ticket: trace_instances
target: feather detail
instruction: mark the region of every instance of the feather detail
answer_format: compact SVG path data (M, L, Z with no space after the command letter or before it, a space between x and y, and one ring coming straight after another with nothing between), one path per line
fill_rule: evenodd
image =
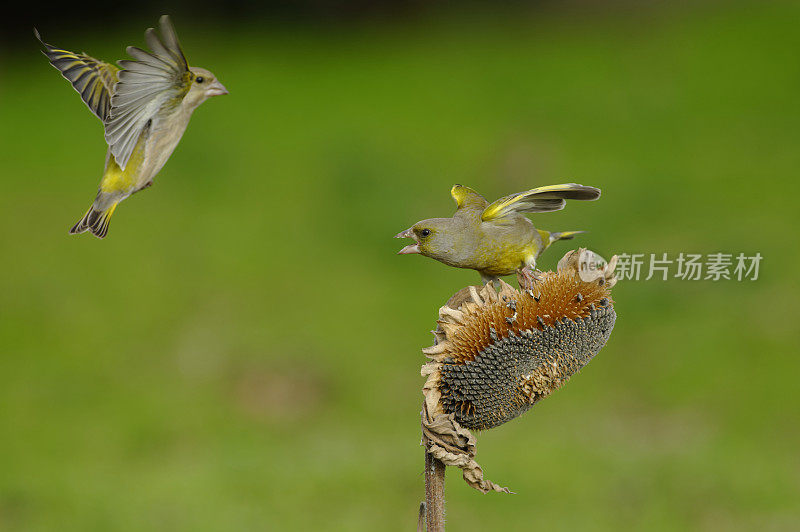
M451 195L456 203L458 209L473 206L483 208L485 208L488 203L483 197L471 188L456 183L451 189Z
M600 196L600 190L594 187L571 183L545 186L503 197L489 205L484 211L481 217L482 221L493 221L511 215L519 213L529 213L550 212L564 209L566 199L583 200L597 200Z
M127 51L134 59L118 61L122 69L118 75L119 80L111 100L111 108L109 118L106 122L105 136L117 165L124 170L143 131L147 124L166 108L181 101L191 86L192 76L168 16L164 15L160 18L161 39L152 27L145 32L145 39L152 52L135 47L128 47Z
M44 54L53 66L61 72L62 76L70 82L75 90L80 94L81 98L93 113L104 123L108 117L111 107L111 99L119 70L116 66L99 60L85 54L78 54L67 50L56 48L43 41L38 31L34 29L35 36L45 48Z

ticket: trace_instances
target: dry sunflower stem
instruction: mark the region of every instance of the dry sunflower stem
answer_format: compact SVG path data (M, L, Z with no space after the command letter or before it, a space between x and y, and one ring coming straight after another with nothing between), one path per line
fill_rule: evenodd
M428 379L423 387L424 401L422 416L423 442L427 452L445 464L462 469L464 480L471 486L485 493L491 491L511 493L508 489L484 479L482 467L475 461L476 437L471 431L493 428L519 416L560 387L594 357L608 340L616 319L610 289L616 282L614 275L616 256L598 268L587 269L587 264L597 265L599 256L583 248L567 253L559 262L557 272L540 272L520 278L520 291L500 280L499 291L490 283L483 287L469 286L456 293L440 310L434 345L422 351L429 359L420 372Z

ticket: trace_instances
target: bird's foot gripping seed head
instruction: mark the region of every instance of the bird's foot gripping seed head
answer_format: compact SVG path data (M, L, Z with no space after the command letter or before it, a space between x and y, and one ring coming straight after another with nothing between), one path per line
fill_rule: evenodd
M613 258L606 271L589 281L581 276L580 257L586 257L585 250L567 253L556 272L539 272L535 281L520 291L501 281L499 293L491 283L483 287L470 286L459 291L440 310L434 345L422 351L430 360L422 368L422 375L428 378L424 386L423 433L427 451L446 464L460 467L467 484L483 492L508 490L484 479L482 470L475 460L475 436L469 431L494 428L520 415L559 388L593 358L608 340L616 320L610 289L613 284Z
M418 237L412 227L395 235L395 238L410 238L414 239L415 243L410 245L406 246L399 251L398 250L398 254L420 254L419 241Z
M518 283L521 289L531 289L542 277L542 272L530 267L526 266L517 270L517 277Z
M613 287L617 281L615 270L617 259L616 254L610 261L606 261L601 256L594 252L585 248L569 251L558 263L558 270L572 269L578 272L578 276L584 281L589 282L596 281L601 284L608 283L608 288ZM530 289L543 278L543 272L530 267L526 266L517 271L517 278L520 288L524 290Z

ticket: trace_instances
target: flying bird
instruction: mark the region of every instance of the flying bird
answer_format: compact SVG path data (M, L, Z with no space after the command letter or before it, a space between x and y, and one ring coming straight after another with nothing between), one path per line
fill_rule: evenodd
M228 94L227 90L209 70L188 65L169 17L165 15L160 18L160 35L152 28L146 29L145 38L149 51L129 45L126 52L134 59L117 61L120 68L87 55L53 47L42 40L38 31L34 32L51 64L69 81L88 107L102 122L108 148L104 171L97 194L89 210L69 231L73 234L89 231L100 239L107 235L110 218L119 203L138 191L148 187L169 158L183 135L194 110L209 97Z
M479 194L466 186L456 185L451 189L451 194L457 205L456 213L450 218L435 218L423 220L397 234L394 238L411 238L416 242L400 250L398 254L420 254L454 267L472 269L479 272L484 283L521 271L525 274L532 274L538 256L555 241L570 239L583 231L551 232L535 228L525 214L557 211L563 209L567 199L582 200L597 200L602 192L594 187L569 183L540 187L506 196L490 204Z

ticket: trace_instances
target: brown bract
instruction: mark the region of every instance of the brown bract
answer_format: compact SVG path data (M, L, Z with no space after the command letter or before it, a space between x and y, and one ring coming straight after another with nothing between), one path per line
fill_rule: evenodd
M428 377L423 389L425 400L423 423L430 446L444 448L453 455L453 436L470 443L462 451L473 465L467 468L463 459L450 461L464 470L465 481L482 491L506 491L482 478L479 466L474 461L474 436L468 431L493 428L518 416L557 389L594 357L605 344L613 328L616 318L610 291L616 280L613 276L614 258L609 265L590 276L578 274L587 251L579 250L565 255L556 272L537 272L536 278L526 277L523 290L517 290L500 280L499 292L491 283L483 287L468 286L456 293L440 311L434 346L422 350L431 360L422 367L422 375ZM437 432L448 441L435 442Z

